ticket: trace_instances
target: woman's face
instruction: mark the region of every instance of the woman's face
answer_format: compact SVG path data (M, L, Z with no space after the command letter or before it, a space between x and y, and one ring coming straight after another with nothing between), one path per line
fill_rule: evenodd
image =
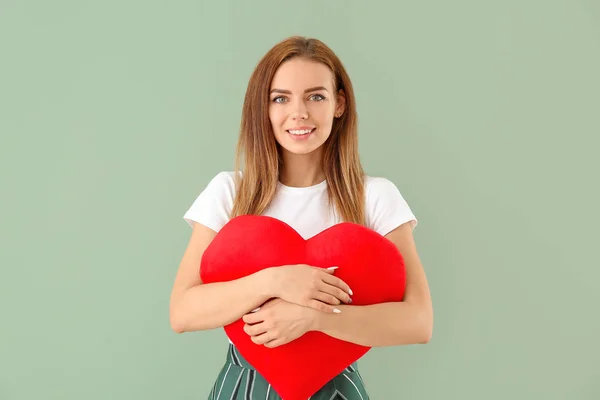
M269 107L269 115L272 127L276 140L284 151L294 154L309 154L320 148L330 135L334 117L339 117L343 111L344 102L343 93L338 94L334 93L332 71L322 63L295 58L280 65L273 78L270 90Z

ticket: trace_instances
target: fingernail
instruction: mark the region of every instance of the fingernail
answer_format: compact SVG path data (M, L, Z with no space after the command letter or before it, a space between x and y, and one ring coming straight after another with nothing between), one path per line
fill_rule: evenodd
M260 307L259 307L255 309L250 312L254 312L253 313L258 311L259 309L260 311Z
M337 266L333 266L333 267L326 268L329 270L334 270L338 268Z
M334 311L332 312L336 313L340 313L342 312L338 309L336 308L332 310Z
M347 302L348 303L352 303L352 299L350 297Z
M349 288L349 294L352 295L353 295L353 291Z

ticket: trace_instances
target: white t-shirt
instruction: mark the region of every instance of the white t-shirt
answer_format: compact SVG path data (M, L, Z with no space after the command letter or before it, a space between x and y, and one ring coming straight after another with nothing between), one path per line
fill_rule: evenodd
M275 196L263 215L274 217L286 223L296 230L305 240L342 221L335 212L331 213L328 203L327 181L318 184L307 187L290 187L278 182L278 189ZM365 182L366 188L366 226L384 236L403 223L410 222L413 230L417 224L417 220L403 197L395 185L387 179L379 177L367 177ZM218 232L229 220L236 192L233 171L224 171L217 174L199 195L184 215L184 219L191 227L195 221Z
M335 212L331 212L328 206L327 181L318 184L307 187L290 187L278 182L278 189L272 202L262 215L276 218L286 223L296 230L305 240L342 221ZM367 176L365 181L366 203L366 226L384 236L398 226L407 222L411 223L412 230L417 224L417 219L395 184L385 178ZM217 232L230 220L229 216L233 206L236 191L233 171L223 171L216 175L199 195L185 213L183 218L192 227L194 221L206 226Z

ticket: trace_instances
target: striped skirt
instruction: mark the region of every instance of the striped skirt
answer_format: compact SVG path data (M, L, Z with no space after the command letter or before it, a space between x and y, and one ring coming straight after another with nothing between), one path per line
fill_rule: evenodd
M229 344L226 361L217 378L207 400L283 400L275 392L272 387L240 354L238 350L231 344ZM347 368L340 374L331 380L308 400L369 400L362 378L355 363Z

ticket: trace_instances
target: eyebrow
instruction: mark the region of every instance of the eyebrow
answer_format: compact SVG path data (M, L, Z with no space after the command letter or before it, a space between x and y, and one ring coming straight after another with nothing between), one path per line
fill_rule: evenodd
M304 93L313 92L313 91L322 90L326 91L328 90L324 87L322 86L319 86L315 87L309 88L304 91ZM272 89L270 93L278 93L291 94L292 92L288 90L278 89Z

